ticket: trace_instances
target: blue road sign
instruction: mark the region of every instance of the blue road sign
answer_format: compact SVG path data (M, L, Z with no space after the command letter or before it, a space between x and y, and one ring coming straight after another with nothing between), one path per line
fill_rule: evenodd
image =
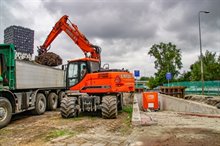
M140 70L134 70L134 76L136 77L140 77Z
M166 78L167 80L171 80L172 78L172 74L169 72L166 73Z

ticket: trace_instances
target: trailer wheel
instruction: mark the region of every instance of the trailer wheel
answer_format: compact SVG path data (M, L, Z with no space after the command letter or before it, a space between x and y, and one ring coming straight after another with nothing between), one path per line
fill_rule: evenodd
M0 128L2 128L6 126L10 121L12 116L12 108L11 104L9 100L3 97L0 97Z
M61 116L64 118L71 118L77 116L78 112L78 110L76 108L76 102L77 98L73 97L66 97L68 98L63 98L61 102L61 108L60 106Z
M103 118L112 119L117 118L118 113L117 108L117 100L115 96L104 96L102 99L102 116Z
M38 93L36 97L35 108L33 111L33 114L38 115L39 115L43 114L46 110L46 99L44 95L45 94L39 93Z
M58 97L56 93L52 92L48 95L48 105L47 106L48 110L56 110L58 103Z
M65 96L65 92L61 91L60 91L58 95L58 106L59 108L62 100Z

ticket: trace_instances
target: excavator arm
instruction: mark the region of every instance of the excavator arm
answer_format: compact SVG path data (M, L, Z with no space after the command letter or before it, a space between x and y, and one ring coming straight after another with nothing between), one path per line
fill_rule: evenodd
M58 22L57 22L53 28L42 46L41 45L38 51L39 55L39 56L47 52L49 50L47 49L56 37L63 31L75 42L84 53L86 57L97 59L100 61L101 60L100 56L101 50L101 48L95 45L91 44L88 40L79 30L77 26L69 21L70 23L69 25L67 21L68 20L69 20L67 15L62 16Z

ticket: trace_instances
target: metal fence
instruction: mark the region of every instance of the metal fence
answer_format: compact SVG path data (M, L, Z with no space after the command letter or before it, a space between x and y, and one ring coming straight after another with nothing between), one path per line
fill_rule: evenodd
M202 82L200 81L194 81L192 82L174 82L168 84L170 85L166 84L162 85L165 86L171 86L169 87L176 86L184 86L186 87L185 92L185 94L202 94ZM220 82L219 80L217 81L205 81L204 84L204 94L209 95L216 95L220 96Z

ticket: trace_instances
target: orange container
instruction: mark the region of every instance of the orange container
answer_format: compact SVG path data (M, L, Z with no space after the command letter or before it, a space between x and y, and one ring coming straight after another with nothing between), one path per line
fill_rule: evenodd
M142 101L143 105L143 109L145 110L149 109L158 110L159 108L158 93L159 92L143 92L143 103Z

